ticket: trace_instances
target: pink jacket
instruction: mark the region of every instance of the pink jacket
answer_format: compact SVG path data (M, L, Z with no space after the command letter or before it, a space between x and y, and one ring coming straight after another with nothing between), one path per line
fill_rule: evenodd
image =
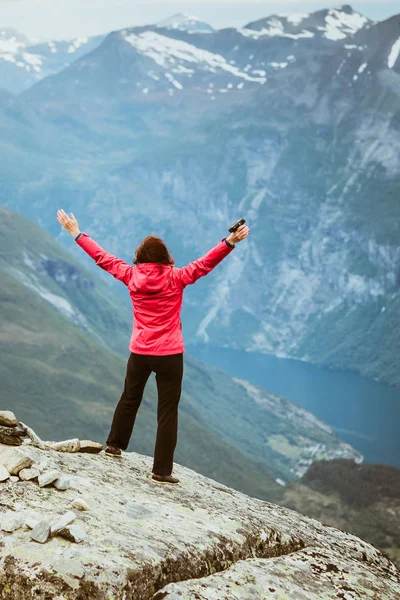
M133 307L133 329L128 350L134 353L153 355L166 355L184 353L184 345L180 315L184 288L189 284L193 284L201 277L205 276L229 254L235 248L227 245L224 238L213 248L202 257L189 263L186 267L176 268L172 265L165 265L154 263L129 264L107 252L85 232L81 232L75 240L95 261L99 267L110 273L128 287Z

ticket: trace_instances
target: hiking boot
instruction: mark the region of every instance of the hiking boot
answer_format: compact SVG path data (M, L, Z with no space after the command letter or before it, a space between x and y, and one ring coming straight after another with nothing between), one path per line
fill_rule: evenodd
M180 480L176 478L171 475L164 475L154 474L153 472L151 479L154 482L162 484L178 484Z
M120 457L122 456L121 451L121 449L115 446L109 445L107 445L105 449L105 454L111 456L116 456Z

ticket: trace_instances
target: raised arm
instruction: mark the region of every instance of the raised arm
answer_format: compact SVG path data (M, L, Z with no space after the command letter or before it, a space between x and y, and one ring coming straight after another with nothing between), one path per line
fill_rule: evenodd
M78 223L72 212L70 218L62 208L57 213L57 219L61 224L74 238L77 244L81 246L91 258L93 258L98 266L111 274L117 279L128 285L134 267L128 264L124 261L107 252L94 240L88 234L79 231Z
M75 239L76 243L83 248L88 255L95 260L96 265L109 273L126 285L129 283L134 267L122 260L104 250L97 242L84 232L80 232Z
M183 288L190 284L194 284L199 278L205 276L229 254L230 254L235 247L233 244L229 244L224 237L215 247L210 250L202 257L191 262L186 266L178 269L178 276Z
M242 224L235 232L230 234L227 238L223 238L215 247L210 250L202 257L189 263L190 264L185 267L178 269L178 277L183 288L187 285L195 283L199 278L206 275L230 253L235 248L235 244L246 238L249 233L249 226Z

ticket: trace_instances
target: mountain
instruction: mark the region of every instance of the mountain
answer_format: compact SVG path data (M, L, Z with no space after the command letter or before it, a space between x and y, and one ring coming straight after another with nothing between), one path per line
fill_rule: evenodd
M22 421L28 419L41 437L57 436L62 439L77 436L84 440L90 437L100 441L105 439L116 403L120 396L132 323L132 309L129 295L115 292L59 246L54 239L37 224L4 208L0 208L0 271L3 284L0 293L0 327L1 377L4 394L12 400L12 409L18 412ZM330 427L297 405L241 380L235 380L222 370L209 367L189 355L185 355L185 376L182 386L180 441L177 450L176 459L216 478L263 497L288 481L300 477L315 459L346 457L362 461L362 455L337 437ZM152 455L156 430L157 389L155 379L151 375L129 447ZM87 255L86 260L92 270L101 271ZM69 244L77 254L82 251L70 238ZM62 375L63 384L57 383Z
M400 568L400 468L378 464L356 464L353 460L339 459L315 461L299 480L288 484L285 488L281 488L273 501L323 522L328 525L347 531L371 543L390 556L391 560Z
M216 30L210 25L202 21L197 17L191 16L186 13L178 13L168 18L157 23L157 28L175 29L192 33L194 32L199 33L212 33Z
M136 600L217 599L306 598L310 600L331 600L342 598L373 598L397 600L400 593L400 572L388 556L365 540L287 508L249 496L179 464L174 464L174 473L181 482L175 486L154 484L149 478L153 459L137 452L123 452L122 458L108 457L103 454L72 453L43 450L25 443L15 450L0 443L0 462L3 478L8 475L7 465L14 474L0 484L0 594L4 597L67 598L71 600L110 598L117 600L132 598ZM21 469L23 464L32 464L32 469ZM26 482L25 474L37 476Z
M353 370L371 378L399 386L399 268L399 209L396 200L399 190L399 104L398 15L378 23L368 22L352 34L362 19L344 7L334 10L344 38L330 39L326 36L329 11L319 11L306 17L315 36L247 35L256 25L242 29L229 28L205 34L148 26L113 32L96 48L60 72L43 80L10 101L19 107L16 114L0 109L0 126L8 136L2 144L3 188L2 203L32 218L40 208L42 225L50 231L53 197L80 207L78 215L88 230L115 244L115 253L132 251L132 233L151 232L166 238L172 252L186 262L197 257L225 234L230 224L242 214L250 226L252 234L227 265L223 265L215 277L203 280L181 314L187 323L186 341L224 345L295 358L334 368ZM299 35L306 21L295 25L286 19ZM19 133L18 141L11 136L14 125ZM32 143L25 148L23 131Z
M306 37L322 37L333 41L342 40L354 34L363 28L367 29L373 22L361 14L353 10L351 6L344 5L338 9L325 9L312 13L281 15L272 15L264 19L249 23L244 28L250 36L272 36L287 37L295 39Z
M204 101L209 102L213 111L220 102L224 105L243 100L243 96L255 91L266 82L269 76L304 56L317 51L335 53L338 45L342 46L342 38L363 27L367 27L370 21L347 6L341 10L319 11L306 17L305 24L308 28L304 34L294 18L273 16L238 29L227 28L204 35L203 31L187 30L187 15L179 15L153 26L135 27L111 33L95 51L86 55L53 78L44 80L27 91L23 96L30 104L59 112L68 111L78 102L79 109L85 113L99 112L103 118L123 102L149 106L149 102L164 104L167 97L169 106L179 104L180 111L188 107L192 119L196 110L204 120ZM328 26L337 28L341 35L329 35ZM283 27L276 27L277 19Z
M67 41L54 41L35 43L12 28L1 28L0 33L0 86L14 93L18 93L44 78L63 69L75 59L92 50L101 43L105 36L82 37Z

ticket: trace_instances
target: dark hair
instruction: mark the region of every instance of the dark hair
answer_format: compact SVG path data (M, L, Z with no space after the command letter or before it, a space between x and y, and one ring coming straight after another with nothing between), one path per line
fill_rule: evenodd
M175 264L175 260L171 257L167 248L162 239L156 236L146 236L136 250L133 264L144 263L156 263L168 265L172 265Z

